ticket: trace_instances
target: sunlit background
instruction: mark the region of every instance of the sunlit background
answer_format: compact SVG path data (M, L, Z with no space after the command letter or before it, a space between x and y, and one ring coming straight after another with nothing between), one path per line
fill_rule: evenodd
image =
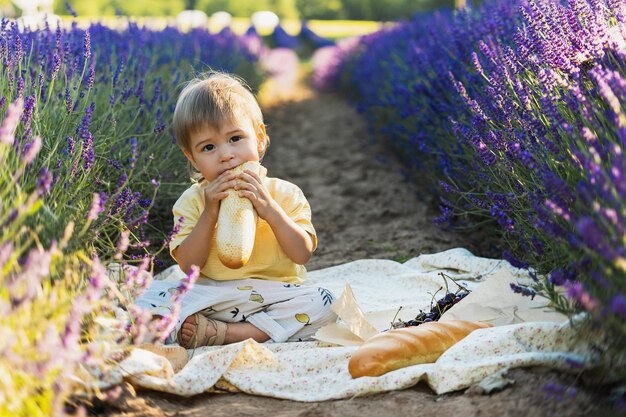
M441 7L454 7L461 0L282 0L137 0L133 1L117 0L93 0L89 1L70 1L69 3L79 16L91 17L120 15L135 16L174 16L185 10L199 10L209 15L221 11L225 11L236 17L248 17L256 11L271 10L281 18L292 19L325 19L374 20L392 20L409 16L417 11L426 11ZM44 0L39 2L30 0L2 0L0 4L2 8L2 14L6 16L19 16L23 7L33 7L39 3L39 10L61 15L70 14L63 0Z

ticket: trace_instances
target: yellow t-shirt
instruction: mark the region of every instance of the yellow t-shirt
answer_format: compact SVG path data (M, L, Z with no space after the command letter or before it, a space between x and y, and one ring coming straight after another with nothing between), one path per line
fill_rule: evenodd
M217 233L214 233L210 251L206 263L201 269L201 274L215 280L233 280L251 278L256 278L293 283L303 283L307 271L303 265L299 265L290 260L281 248L269 224L259 217L257 221L254 245L250 259L244 266L238 269L231 269L223 265L218 258L215 241ZM264 183L273 198L283 209L292 220L310 234L313 240L313 250L317 245L317 239L315 230L311 222L311 210L309 204L300 188L289 182L276 178L265 177ZM205 206L203 187L203 182L194 184L183 193L173 207L174 222L178 225L180 216L184 218L179 230L170 243L170 252L173 256L176 249L192 231Z

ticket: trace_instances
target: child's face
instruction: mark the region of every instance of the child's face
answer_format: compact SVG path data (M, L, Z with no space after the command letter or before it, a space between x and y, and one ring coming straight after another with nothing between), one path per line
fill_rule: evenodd
M207 125L190 135L190 152L185 149L184 153L193 165L203 176L207 181L212 181L223 172L233 168L245 162L260 160L259 152L266 135L265 126L261 124L255 127L250 117L240 117L238 121L225 121L220 129Z

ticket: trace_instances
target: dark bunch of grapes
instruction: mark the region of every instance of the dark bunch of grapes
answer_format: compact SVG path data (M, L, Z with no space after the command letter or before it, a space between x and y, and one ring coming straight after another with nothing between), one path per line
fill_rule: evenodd
M399 320L392 323L392 328L397 328L417 326L423 323L438 321L443 314L453 306L459 302L471 292L468 289L460 285L454 281L458 288L455 292L449 292L446 278L452 278L440 272L440 274L446 282L446 295L435 302L431 302L430 311L424 311L420 309L419 314L414 319L406 321Z

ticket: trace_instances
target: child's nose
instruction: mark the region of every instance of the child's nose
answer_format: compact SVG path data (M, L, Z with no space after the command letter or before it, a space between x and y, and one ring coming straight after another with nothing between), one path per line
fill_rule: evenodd
M220 159L225 162L233 159L234 158L234 154L229 150L226 150L221 153L221 157Z

